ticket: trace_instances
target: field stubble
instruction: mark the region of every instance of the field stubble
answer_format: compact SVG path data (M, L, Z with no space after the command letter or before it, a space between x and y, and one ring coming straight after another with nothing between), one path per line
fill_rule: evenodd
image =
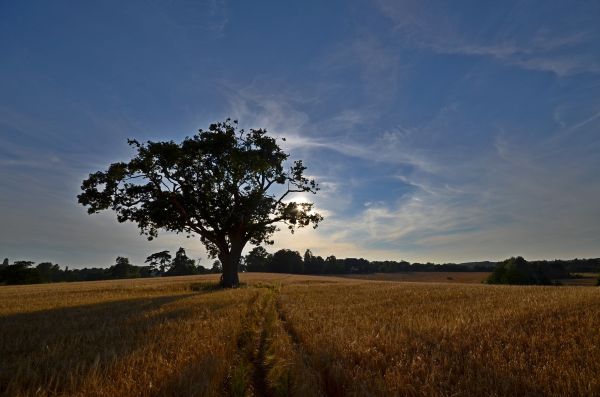
M401 283L318 277L263 274L243 274L247 287L223 292L196 287L217 280L213 277L186 277L0 288L0 393L9 396L129 396L232 395L236 396L377 395L507 395L600 395L600 290L596 288L554 287L520 287L431 283Z

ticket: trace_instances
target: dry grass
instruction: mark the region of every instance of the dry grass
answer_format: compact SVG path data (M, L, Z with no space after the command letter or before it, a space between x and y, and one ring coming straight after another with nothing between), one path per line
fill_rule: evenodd
M598 274L592 273L580 273L576 274L577 278L563 279L558 280L562 285L575 286L596 286L598 278Z
M431 283L395 283L336 278L266 274L243 274L246 287L223 292L193 287L199 283L216 282L216 276L205 276L10 287L0 287L0 394L11 396L147 396L230 395L237 396L384 395L600 395L600 289L567 287L520 287Z
M432 282L455 283L462 283L479 284L484 282L492 272L397 272L395 273L383 273L347 275L344 277L359 279L385 281L396 281L419 282Z
M289 286L281 297L284 311L300 341L310 356L312 365L319 370L329 393L337 395L506 395L589 395L600 395L600 290L592 288L550 287L530 287L392 283L376 284L340 285L319 289Z
M235 346L230 343L241 331L240 319L244 314L246 303L255 291L241 290L207 294L177 293L171 295L138 297L133 290L129 299L48 309L31 313L15 314L0 318L0 390L9 396L34 395L126 396L135 395L219 395L219 388L229 369L229 361L224 359L236 355Z

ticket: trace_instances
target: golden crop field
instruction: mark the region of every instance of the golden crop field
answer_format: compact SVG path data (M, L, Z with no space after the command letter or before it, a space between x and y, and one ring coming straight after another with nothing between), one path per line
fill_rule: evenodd
M358 274L344 275L344 277L369 280L390 281L421 282L465 283L472 283L481 284L490 276L491 272L443 272L439 271L431 272L421 271L423 272L407 272L385 273L363 274Z
M215 276L198 276L80 283L0 287L0 394L8 396L314 396L429 396L600 395L600 287L521 287L466 284L390 282L341 278L260 274L242 274L243 287L235 290L214 290Z

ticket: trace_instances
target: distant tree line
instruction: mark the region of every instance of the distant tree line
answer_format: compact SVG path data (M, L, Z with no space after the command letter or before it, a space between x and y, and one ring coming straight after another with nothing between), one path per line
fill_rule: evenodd
M69 269L69 267L62 268L57 264L49 262L42 262L36 265L34 261L16 261L10 264L7 257L0 265L0 285L32 284L58 282L90 281L168 276L188 275L218 273L222 271L217 260L209 270L187 256L184 248L179 248L173 259L168 251L163 251L149 256L146 261L147 265L141 266L132 265L127 257L117 257L114 265L107 268L95 268Z
M282 249L272 254L266 251L263 247L259 246L252 249L244 258L242 270L250 272L267 272L301 274L354 274L387 273L417 271L453 271L457 272L472 271L490 271L496 263L488 262L479 262L471 264L458 264L410 263L406 261L371 261L361 258L337 258L332 255L325 258L314 255L309 249L302 255L297 251Z
M500 262L484 261L480 262L435 264L430 262L426 263L410 263L406 261L371 261L361 258L337 258L332 255L325 258L315 255L309 249L302 255L297 251L286 249L279 250L272 254L261 246L254 248L244 257L239 266L241 272L266 272L319 275L338 274L355 274L413 272L481 272L486 271L493 272L487 282L494 284L550 284L553 280L570 278L572 273L600 273L600 258L544 261L525 261L522 257L513 258ZM149 255L143 267L131 264L128 258L118 257L110 268L93 268L71 269L47 262L42 262L36 265L31 261L16 261L10 265L6 258L0 266L0 284L29 284L55 282L88 281L132 278L161 277L218 273L222 271L221 263L216 259L208 269L189 257L183 248L179 248L173 257L169 251L162 251Z
M434 264L430 262L426 263L410 263L406 261L371 261L361 258L347 258L341 259L331 256L324 258L315 255L307 249L302 258L299 252L287 249L283 249L271 254L262 247L255 247L245 256L243 264L245 272L274 272L304 274L346 274L410 272L489 272L501 266L505 266L508 260L499 262L483 261L479 262ZM552 280L571 277L571 273L600 273L600 258L593 259L555 260L532 261L527 262L533 273L541 275Z

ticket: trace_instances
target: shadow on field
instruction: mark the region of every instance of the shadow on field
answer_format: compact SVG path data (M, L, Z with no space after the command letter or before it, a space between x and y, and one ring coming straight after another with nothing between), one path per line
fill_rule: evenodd
M191 315L191 310L162 311L154 312L165 305L197 294L191 293L182 295L123 300L4 316L0 317L0 395L9 395L28 394L39 388L45 394L58 394L75 390L78 384L93 372L101 374L121 359L141 348L148 342L144 339L151 335L152 329L162 322L175 320Z

